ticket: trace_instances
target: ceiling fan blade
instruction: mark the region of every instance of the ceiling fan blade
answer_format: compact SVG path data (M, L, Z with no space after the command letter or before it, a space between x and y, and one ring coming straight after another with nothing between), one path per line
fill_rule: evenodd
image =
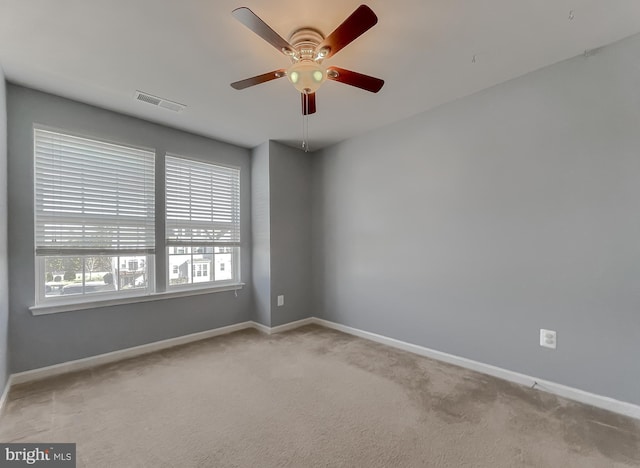
M283 69L270 72L260 75L256 76L232 83L231 84L232 87L237 90L241 90L251 86L257 85L263 83L286 76L286 71Z
M331 80L336 81L356 87L375 93L377 93L384 86L384 80L367 75L344 69L336 67L329 67L327 70L327 78Z
M331 57L344 47L353 41L377 23L378 19L374 12L367 5L361 5L317 47L317 51L327 48L328 51L324 58Z
M232 15L239 21L259 36L272 45L281 52L287 55L291 55L294 51L293 47L253 12L249 8L241 7L232 11Z
M302 107L302 111L303 115L307 115L312 114L316 112L316 97L315 93L305 94L301 92Z

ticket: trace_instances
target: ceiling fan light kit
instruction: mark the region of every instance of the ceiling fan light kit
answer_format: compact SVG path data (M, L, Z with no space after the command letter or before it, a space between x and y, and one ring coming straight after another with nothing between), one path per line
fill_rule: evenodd
M293 64L286 72L286 74L289 80L298 91L305 94L315 93L322 84L326 80L327 76L326 70L318 63L316 61L302 60Z

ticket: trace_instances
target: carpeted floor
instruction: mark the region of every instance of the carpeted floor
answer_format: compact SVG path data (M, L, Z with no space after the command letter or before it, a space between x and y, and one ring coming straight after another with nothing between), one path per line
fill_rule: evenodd
M0 422L0 442L77 442L78 467L521 467L640 467L640 422L556 397L320 327L310 326L271 336L248 330L65 376L15 387Z

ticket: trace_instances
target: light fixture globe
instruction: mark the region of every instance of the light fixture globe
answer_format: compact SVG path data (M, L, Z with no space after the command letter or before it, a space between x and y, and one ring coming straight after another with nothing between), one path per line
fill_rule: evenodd
M321 65L314 61L310 60L302 60L293 64L287 71L287 77L297 90L305 94L315 93L326 79L326 71Z

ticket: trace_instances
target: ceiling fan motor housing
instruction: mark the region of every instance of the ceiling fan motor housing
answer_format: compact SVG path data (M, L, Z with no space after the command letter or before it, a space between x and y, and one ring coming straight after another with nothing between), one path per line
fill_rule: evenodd
M312 60L321 61L325 54L320 57L319 51L316 50L319 44L321 44L324 40L324 36L321 32L313 28L307 27L298 29L289 36L289 42L295 50L295 54L291 56L291 60L294 62L301 60Z

